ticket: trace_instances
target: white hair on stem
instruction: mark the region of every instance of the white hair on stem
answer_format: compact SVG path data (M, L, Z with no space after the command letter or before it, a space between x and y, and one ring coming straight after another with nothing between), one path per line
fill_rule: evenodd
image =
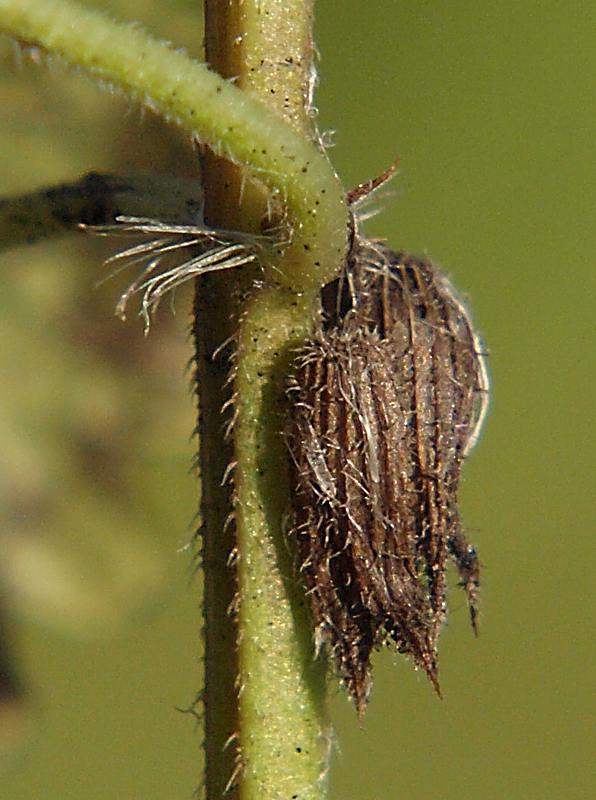
M141 296L139 315L144 319L145 335L149 332L152 319L162 298L170 292L173 296L177 287L191 279L210 272L233 269L259 260L259 251L265 247L266 237L241 232L208 228L204 226L176 224L143 217L117 216L115 224L98 226L80 226L97 235L117 235L153 237L136 245L126 248L107 259L106 264L115 266L100 283L118 274L123 270L137 264L143 265L137 276L121 296L116 306L116 314L124 321L129 301L137 295ZM191 252L189 257L176 264L172 257L186 250Z

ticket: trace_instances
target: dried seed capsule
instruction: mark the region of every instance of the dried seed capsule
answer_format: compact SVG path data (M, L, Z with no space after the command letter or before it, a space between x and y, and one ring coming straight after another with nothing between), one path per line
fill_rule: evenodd
M393 252L380 243L356 237L344 273L321 291L321 317L318 329L298 359L290 391L291 413L290 447L293 461L293 535L296 540L301 574L312 604L317 646L329 644L339 673L362 715L366 704L370 680L371 649L391 640L427 673L438 692L437 639L446 615L446 568L449 557L455 561L467 593L472 622L475 628L478 563L474 548L463 537L456 505L461 462L476 440L486 409L488 387L484 362L466 310L446 279L429 262Z

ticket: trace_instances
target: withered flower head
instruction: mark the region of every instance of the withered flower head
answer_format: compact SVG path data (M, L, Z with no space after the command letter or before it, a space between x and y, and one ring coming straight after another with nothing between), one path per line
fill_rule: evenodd
M393 252L381 243L356 236L344 273L321 291L321 315L318 329L299 357L290 390L291 406L290 446L293 460L293 536L296 541L301 575L311 602L317 649L323 643L331 647L337 670L362 716L369 692L371 650L391 641L425 671L438 693L437 640L446 615L446 569L449 558L455 562L467 594L472 626L476 629L479 568L476 553L462 533L457 505L457 493L462 461L475 442L486 411L488 383L483 359L466 310L448 281L430 262Z

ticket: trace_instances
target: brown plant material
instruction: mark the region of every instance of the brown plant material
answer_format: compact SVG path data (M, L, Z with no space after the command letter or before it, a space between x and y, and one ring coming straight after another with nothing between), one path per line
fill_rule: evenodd
M374 648L391 641L424 670L438 692L437 640L446 616L446 566L453 559L467 594L472 624L476 631L479 567L476 552L463 536L456 504L461 462L476 440L486 410L488 378L468 314L449 283L431 263L392 251L380 242L360 239L357 234L344 273L321 291L321 317L317 332L299 356L290 391L291 405L290 447L293 461L293 528L303 580L311 601L317 649L325 642L332 650L338 672L362 716L370 688L370 655Z

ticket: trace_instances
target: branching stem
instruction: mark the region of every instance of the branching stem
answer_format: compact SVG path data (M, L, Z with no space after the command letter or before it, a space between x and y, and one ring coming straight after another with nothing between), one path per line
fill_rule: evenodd
M289 241L277 245L259 277L265 280L265 288L253 291L248 270L231 283L228 275L207 276L198 282L194 329L196 339L204 530L206 670L207 799L219 800L231 777L231 794L243 800L319 800L324 796L329 737L324 712L324 669L314 658L305 600L297 584L282 527L288 505L287 456L283 435L285 427L285 381L294 351L307 337L313 322L313 302L321 286L339 271L345 254L348 228L344 192L329 162L317 146L310 127L309 98L312 75L312 0L207 0L207 54L210 64L228 78L234 76L238 86L132 26L116 23L69 0L0 0L0 30L66 59L174 121L227 162L224 167L206 159L206 222L230 229L259 230L267 197L255 182L244 184L245 176L229 163L243 167L281 202L288 219ZM222 440L221 405L225 398L226 361L213 358L213 351L232 333L236 342L235 419L233 445ZM224 524L231 508L232 492L220 485L226 466L235 462L234 480L236 544L238 548L236 626L226 612L236 590L227 561L235 540ZM237 744L224 750L225 740L232 733Z
M221 156L248 167L285 201L293 228L293 243L285 250L283 270L279 272L279 265L264 265L272 269L271 277L297 291L313 291L333 276L344 253L346 240L346 212L342 189L328 161L313 144L253 97L179 51L153 39L138 27L114 22L99 12L87 9L69 0L0 0L0 30L26 43L37 45L82 68L174 121Z
M255 292L240 310L241 325L236 333L235 423L233 447L227 455L235 464L237 572L237 631L231 630L226 635L238 637L237 662L221 664L221 625L210 635L215 649L210 651L208 629L205 670L209 689L209 674L227 675L228 683L238 680L239 704L232 714L219 682L212 697L206 692L206 726L223 737L222 722L236 726L239 779L236 791L241 800L272 800L279 797L324 798L330 736L324 710L324 665L314 660L312 634L302 592L298 587L282 521L288 507L287 454L283 436L285 426L285 384L293 349L304 341L312 324L312 293L300 294L280 286ZM245 2L207 2L206 37L208 61L225 76L234 75L240 88L260 99L308 139L313 139L308 105L312 60L312 5L304 0ZM256 186L244 183L242 174L228 164L206 160L206 215L211 224L257 231L267 203ZM213 582L225 580L219 568L231 542L220 542L217 516L225 505L226 488L207 485L208 502L203 504L205 527L204 547L214 571L205 570L206 600L222 605ZM207 737L207 796L231 767L231 754L220 755L215 737ZM202 402L202 428L211 441L203 452L204 464L214 446L220 455L225 444L214 441L216 416L209 424ZM197 307L206 311L204 298L216 285L220 296L223 276L215 276L198 284ZM206 380L223 380L212 363L199 364L199 376L209 397L217 394ZM309 249L290 256L304 260L303 271L308 271ZM212 622L213 610L205 606L207 630ZM202 337L207 330L198 318L195 328ZM224 324L207 321L208 334ZM284 272L284 258L275 265ZM230 599L235 586L223 592ZM218 697L225 705L217 709Z

